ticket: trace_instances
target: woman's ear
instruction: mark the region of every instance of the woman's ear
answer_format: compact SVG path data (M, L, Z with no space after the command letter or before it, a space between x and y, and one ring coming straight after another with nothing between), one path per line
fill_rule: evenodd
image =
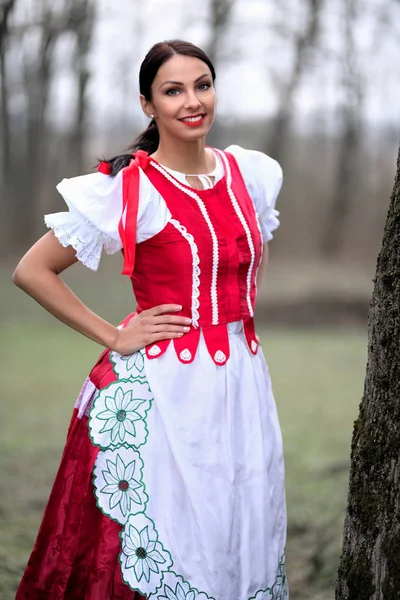
M140 96L140 100L143 112L144 112L147 117L150 117L150 115L154 115L154 109L151 102L149 101L141 94Z

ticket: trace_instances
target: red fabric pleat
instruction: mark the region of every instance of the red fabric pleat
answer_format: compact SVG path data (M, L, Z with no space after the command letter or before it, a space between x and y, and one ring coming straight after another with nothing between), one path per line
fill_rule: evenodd
M203 335L207 348L212 359L216 365L220 366L225 365L230 355L230 349L227 325L224 324L203 327Z
M194 361L197 350L199 344L200 336L200 327L196 328L191 328L191 331L185 334L180 338L175 338L173 342L176 353L179 361L184 364L188 364Z
M119 535L122 527L102 513L96 504L92 482L92 472L98 449L92 443L88 434L88 417L78 418L78 410L74 409L66 443L60 465L44 515L35 545L16 595L16 600L145 600L142 596L132 591L122 580L118 556L121 550ZM91 374L91 379L98 388L116 380L107 350L101 356Z

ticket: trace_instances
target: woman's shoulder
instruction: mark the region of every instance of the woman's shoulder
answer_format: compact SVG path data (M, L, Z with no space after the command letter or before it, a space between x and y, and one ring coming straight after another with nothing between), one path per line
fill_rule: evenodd
M238 165L242 175L247 184L277 185L277 183L282 182L283 173L280 164L273 158L267 154L257 150L247 149L237 145L230 145L224 151L233 155Z

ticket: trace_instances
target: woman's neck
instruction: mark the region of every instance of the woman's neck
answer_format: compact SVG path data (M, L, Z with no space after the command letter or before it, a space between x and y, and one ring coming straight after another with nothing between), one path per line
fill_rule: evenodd
M176 139L166 141L161 139L157 151L151 155L155 160L166 167L179 172L187 174L204 174L212 172L215 167L215 158L213 153L205 148L205 139L194 141L196 142L186 142Z

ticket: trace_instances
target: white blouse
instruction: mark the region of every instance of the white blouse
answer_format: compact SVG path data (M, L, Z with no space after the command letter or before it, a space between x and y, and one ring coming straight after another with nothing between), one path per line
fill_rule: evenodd
M97 270L103 248L107 254L113 254L122 248L118 227L122 211L122 170L114 178L98 172L63 180L57 185L57 189L63 197L70 211L45 215L45 222L48 227L53 229L56 236L63 246L71 245L76 251L77 258L90 269ZM264 242L273 238L272 233L279 225L279 213L275 208L275 203L282 184L282 170L278 162L261 152L243 149L235 144L225 149L235 157L258 216ZM171 215L164 200L140 168L139 199L137 222L137 243L143 242L160 232L167 224ZM224 173L221 160L215 152L216 167L210 174L198 176L205 189L213 186L222 178ZM180 181L187 184L185 174L168 169Z

